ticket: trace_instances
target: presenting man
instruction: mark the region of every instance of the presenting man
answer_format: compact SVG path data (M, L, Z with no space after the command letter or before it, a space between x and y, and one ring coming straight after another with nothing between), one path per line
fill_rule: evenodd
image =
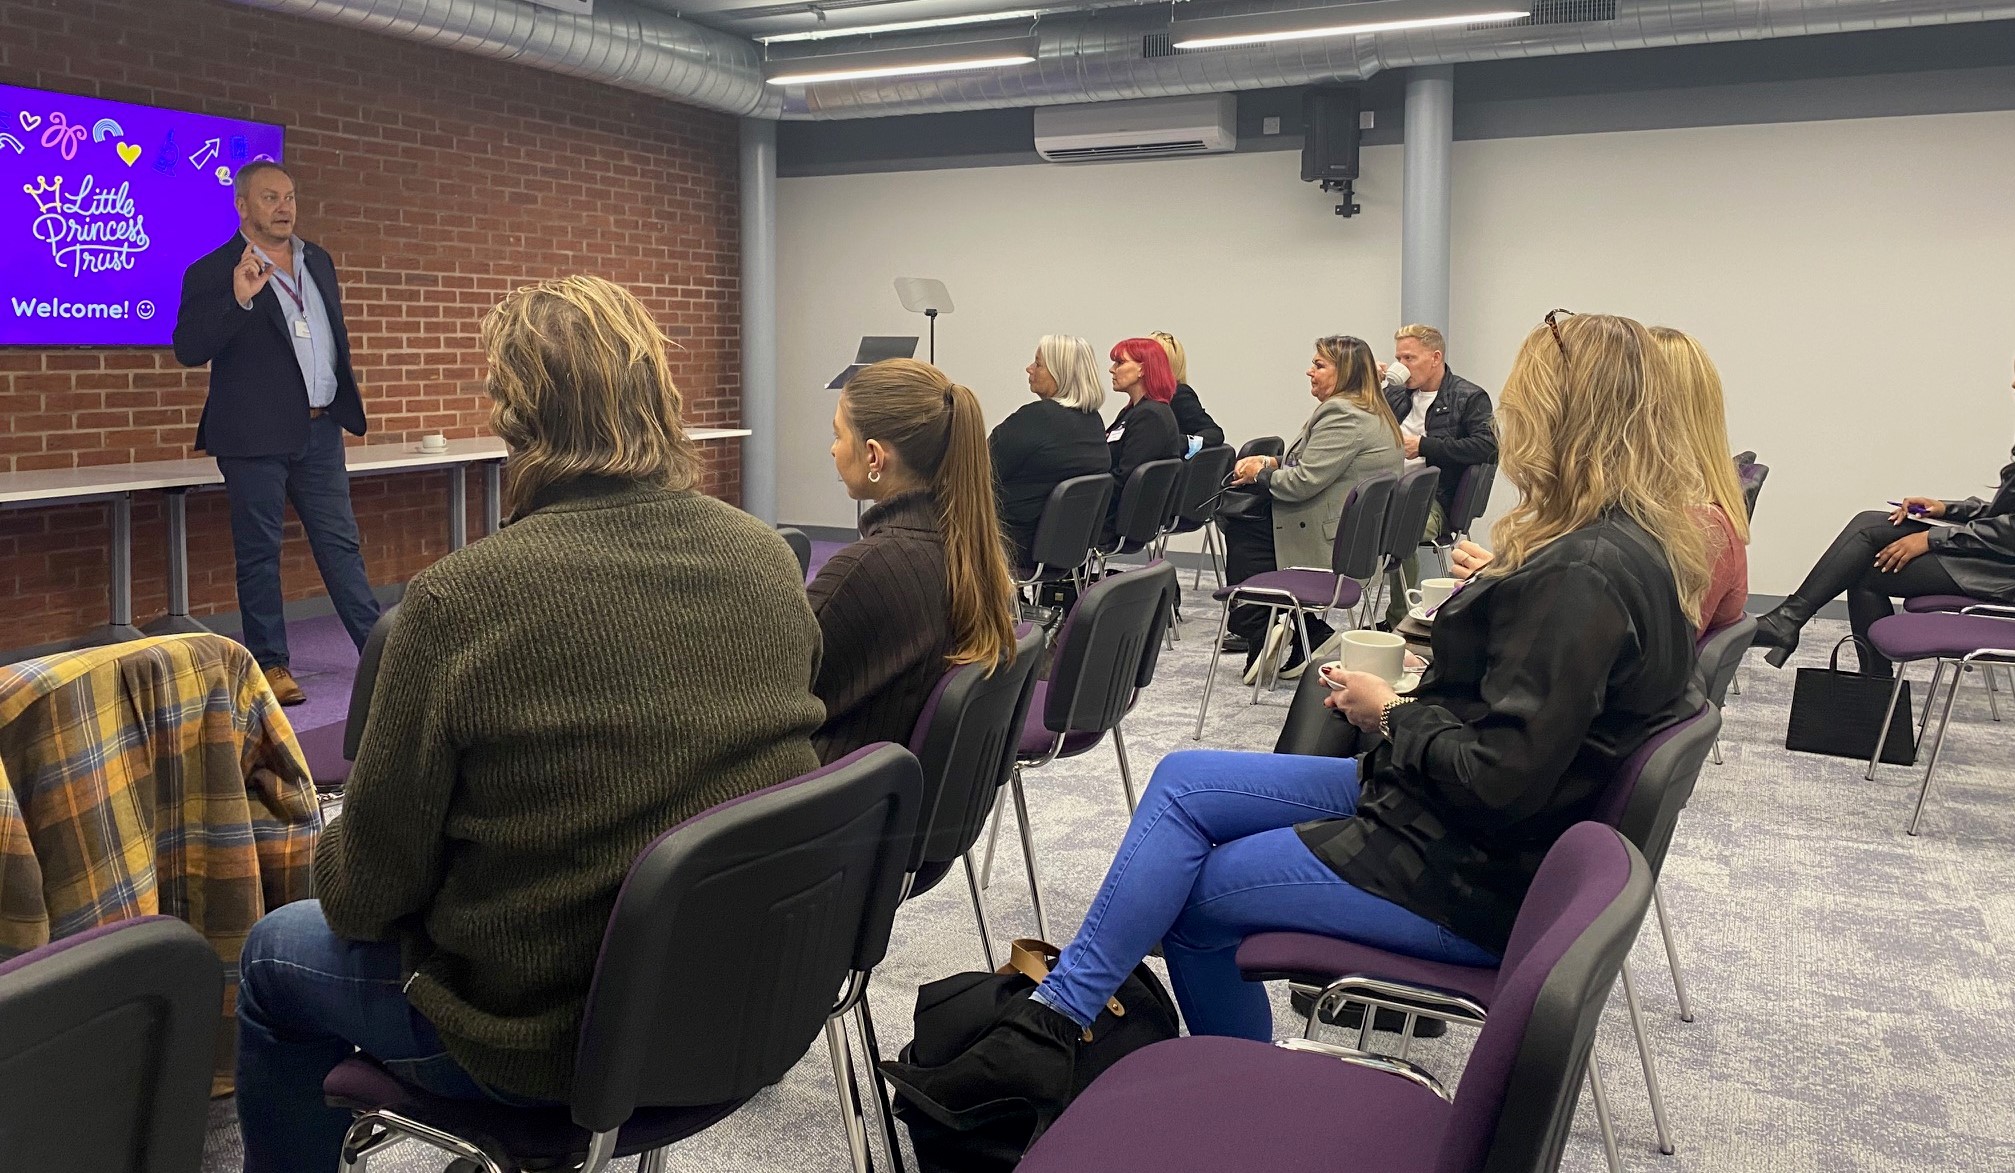
M1497 461L1497 448L1492 405L1487 392L1446 368L1444 336L1436 327L1416 324L1402 327L1395 336L1395 361L1407 376L1402 383L1391 382L1398 369L1389 370L1386 396L1395 417L1400 421L1407 470L1427 465L1440 470L1437 496L1421 540L1439 538L1463 471L1471 465ZM1406 615L1407 603L1397 574L1390 583L1392 596L1386 619L1394 626ZM1407 557L1401 569L1406 587L1419 585L1418 551Z
M352 368L335 267L325 250L295 237L296 195L290 175L275 162L254 162L236 173L235 203L242 222L239 234L186 270L174 338L174 354L186 367L211 363L210 387L194 445L216 457L229 496L243 637L283 706L307 699L290 672L280 565L285 504L290 500L305 530L325 585L354 643L361 648L380 613L361 558L358 530L350 502L342 432L363 435L367 426Z

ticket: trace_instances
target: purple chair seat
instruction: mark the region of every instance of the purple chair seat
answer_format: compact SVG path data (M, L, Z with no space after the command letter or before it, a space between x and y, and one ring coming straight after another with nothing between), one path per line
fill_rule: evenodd
M1037 759L1047 755L1056 735L1044 723L1050 681L1040 679L1035 685L1017 750L1019 758ZM1057 757L1071 757L1087 752L1099 743L1104 734L1076 731L1064 733L1064 744Z
M1261 981L1297 978L1322 986L1339 975L1359 974L1461 994L1488 1008L1499 973L1498 968L1461 966L1407 957L1345 940L1298 932L1261 933L1244 940L1236 953L1236 963L1246 980Z
M1194 1036L1158 1043L1132 1053L1093 1082L1019 1163L1019 1173L1116 1173L1135 1169L1157 1173L1224 1173L1229 1170L1266 1170L1270 1173L1338 1173L1355 1168L1384 1173L1430 1173L1452 1109L1433 1092L1402 1078L1345 1064L1333 1058L1230 1037ZM1198 1121L1218 1121L1215 1127L1199 1128Z
M461 1101L435 1096L405 1084L369 1058L356 1057L339 1064L324 1080L324 1098L330 1105L353 1110L387 1110L481 1144L496 1153L508 1152L525 1165L578 1163L586 1154L590 1133L574 1123L567 1107L525 1108L490 1102ZM745 1101L739 1100L724 1104L676 1108L640 1108L622 1128L614 1155L624 1156L655 1149L696 1134L728 1116Z
M1355 606L1361 595L1361 588L1355 580L1344 579L1341 594L1337 593L1338 575L1327 571L1311 570L1276 570L1255 575L1241 583L1215 591L1212 598L1222 601L1229 598L1232 593L1265 590L1284 592L1292 596L1302 605L1310 607L1326 607L1334 598L1338 607Z
M1953 612L1957 612L1986 601L1967 596L1959 595L1928 595L1904 600L1904 608L1906 612L1915 614Z
M1984 648L2015 648L2015 620L1987 616L1935 613L1931 614L1897 614L1878 619L1869 629L1869 640L1881 654L1891 661L1911 661L1937 657L1960 657Z

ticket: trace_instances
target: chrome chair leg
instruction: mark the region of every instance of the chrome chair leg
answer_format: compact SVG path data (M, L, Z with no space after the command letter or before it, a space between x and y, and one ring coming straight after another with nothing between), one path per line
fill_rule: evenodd
M1260 646L1256 650L1258 657L1255 663L1257 670L1254 674L1249 704L1258 705L1262 687L1266 685L1270 666L1267 661L1266 651L1279 616L1280 608L1269 604L1267 608L1267 617L1262 632Z
M854 1009L857 1028L861 1034L867 1070L868 1090L883 1143L888 1155L891 1173L904 1173L900 1139L885 1086L879 1068L881 1058L877 1039L874 1031L868 997L864 992Z
M1682 975L1680 961L1659 885L1654 881L1652 896L1655 914L1671 970L1681 1021L1691 1023L1694 1019L1686 986Z
M1645 1028L1627 957L1621 966L1621 979L1644 1074L1660 1152L1670 1156L1675 1150L1671 1137L1650 1044Z
M1955 671L1951 689L1947 693L1940 717L1940 725L1932 744L1919 797L1907 833L1913 836L1917 834L1920 820L1927 800L1930 786L1944 738L1949 731L1950 714L1958 689L1958 672Z
M1032 830L1028 815L1021 771L1017 768L1012 775L1011 786L1030 888L1031 899L1039 938L1045 941L1051 940L1042 903L1038 868L1033 845Z
M1863 779L1873 781L1878 764L1886 744L1887 737L1905 678L1901 665L1898 665L1889 701L1879 726L1877 741ZM1935 693L1938 680L1945 670L1942 659L1933 678L1932 689ZM1926 695L1926 713L1930 709L1930 696Z
M1606 1160L1610 1173L1622 1173L1622 1165L1605 1090L1595 1055L1591 1049L1587 1067L1590 1086Z
M968 884L969 894L976 920L984 961L987 969L990 973L998 968L991 936L991 930L977 871L973 862L972 855L969 850L961 859Z
M1137 808L1136 792L1131 776L1131 772L1121 725L1116 723L1113 729L1112 734L1130 817Z
M997 797L994 811L989 819L990 829L979 884L982 891L990 885L991 872L1000 831L1000 825L1004 817Z
M1936 693L1947 664L1943 659L1936 661L1937 666L1931 687L1927 690L1924 710L1920 713L1917 729L1918 744L1921 751L1925 733L1928 728L1931 710L1935 705Z
M1717 735L1714 741L1711 752L1711 759L1712 763L1718 766L1724 764L1720 740Z
M872 1173L872 1163L868 1145L862 1104L852 1065L851 1052L842 1024L841 1015L832 1015L826 1022L826 1037L835 1078L853 1173Z
M637 1173L666 1173L670 1145L662 1148L648 1151L640 1155Z
M1984 666L1981 670L1985 681L1988 693L1991 719L1999 723L2002 719L1999 712L1998 697L1998 688L1995 670L1990 666Z
M1196 728L1192 740L1201 739L1214 679L1222 653L1222 648L1228 629L1228 621L1231 608L1230 600L1227 600L1222 610L1219 630L1211 651L1211 656L1200 702Z

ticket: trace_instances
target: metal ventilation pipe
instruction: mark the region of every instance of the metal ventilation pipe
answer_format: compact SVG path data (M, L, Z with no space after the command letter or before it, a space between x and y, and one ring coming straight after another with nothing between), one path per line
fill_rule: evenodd
M1620 0L1615 21L1404 32L1145 56L1144 37L1169 30L1165 9L1111 10L1039 22L1037 62L1017 69L820 85L786 93L783 117L794 119L857 118L1275 88L1331 80L1361 80L1393 68L1913 26L2015 19L2015 0L1979 0L1956 7L1942 0L1703 0L1678 6L1666 0ZM957 34L902 40L904 44L952 43ZM1273 7L1301 7L1300 0Z
M422 43L531 66L739 116L778 117L782 98L763 82L759 49L754 43L619 0L599 0L593 17L585 17L511 0L231 0L244 6L311 18Z

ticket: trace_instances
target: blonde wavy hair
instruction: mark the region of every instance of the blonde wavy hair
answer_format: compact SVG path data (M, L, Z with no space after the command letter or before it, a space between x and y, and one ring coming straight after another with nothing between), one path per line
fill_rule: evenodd
M1719 507L1728 517L1740 541L1747 546L1751 537L1746 503L1727 440L1723 385L1717 369L1698 340L1670 327L1652 327L1649 331L1667 368L1681 416L1681 437L1699 465L1706 501Z
M487 387L492 400L491 427L511 450L507 507L512 516L528 509L542 490L584 477L622 478L682 490L694 486L700 459L681 422L682 400L670 374L666 351L669 342L639 300L624 288L597 277L575 276L525 286L506 296L486 317L480 330L489 368Z
M1636 321L1616 315L1562 315L1557 325L1540 325L1525 340L1506 379L1497 412L1502 469L1522 495L1519 503L1492 528L1496 558L1485 571L1496 576L1515 571L1551 542L1591 524L1610 508L1625 511L1665 550L1687 620L1698 626L1700 602L1709 583L1710 555L1704 533L1686 511L1705 496L1692 450L1671 441L1683 432L1676 396L1669 392L1667 369L1648 330Z

